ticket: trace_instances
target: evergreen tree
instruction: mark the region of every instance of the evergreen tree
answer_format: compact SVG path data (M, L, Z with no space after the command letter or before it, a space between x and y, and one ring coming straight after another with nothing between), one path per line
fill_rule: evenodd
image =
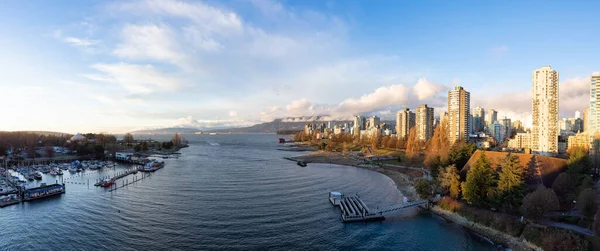
M495 182L494 175L494 171L492 170L490 160L486 158L486 157L483 151L482 153L474 165L471 166L467 174L466 181L462 183L462 187L463 197L467 202L478 205L487 205L489 202L489 195L491 192Z
M499 178L497 187L498 195L500 201L499 205L501 205L510 211L518 209L523 199L525 187L524 176L524 170L519 161L518 157L514 155L508 154L502 161L500 165L501 170L499 174Z

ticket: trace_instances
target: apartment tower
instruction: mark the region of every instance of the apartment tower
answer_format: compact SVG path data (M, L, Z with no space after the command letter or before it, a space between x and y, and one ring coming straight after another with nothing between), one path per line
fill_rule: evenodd
M417 139L427 141L433 136L434 110L432 107L428 107L425 103L416 109L416 129Z
M449 143L452 144L459 140L463 141L467 141L469 137L470 121L470 93L465 90L460 86L458 86L448 92L448 134Z
M412 112L407 108L406 108L398 112L397 111L396 124L396 130L397 136L401 139L405 139L408 137L410 129L414 126L415 126L415 113Z
M558 81L559 73L548 66L543 67L532 72L532 137L531 139L532 151L546 155L558 153L558 136L559 132L558 123L558 113L559 105L558 94L559 90Z

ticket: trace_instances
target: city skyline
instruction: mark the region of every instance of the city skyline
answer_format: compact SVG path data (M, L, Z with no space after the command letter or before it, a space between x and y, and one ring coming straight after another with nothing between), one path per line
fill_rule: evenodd
M535 3L471 4L455 4L440 2L426 8L420 3L373 4L306 1L297 2L253 1L246 2L170 1L148 1L96 1L57 6L40 0L35 6L11 2L0 3L0 21L10 24L0 28L0 35L12 38L0 42L7 53L0 61L5 73L0 92L6 95L0 102L6 108L0 130L45 130L71 132L124 132L138 128L180 126L213 127L231 127L246 126L281 117L324 115L348 119L357 114L376 115L392 121L397 111L405 107L414 110L423 103L433 107L437 117L446 110L446 92L459 84L471 93L471 105L499 111L498 116L523 121L526 127L531 113L531 71L548 64L560 72L560 119L588 107L590 76L600 68L589 56L598 54L600 39L584 35L598 24L591 13L599 3L583 3L575 6L564 3L549 3L539 7ZM563 34L551 42L538 43L531 27ZM469 13L479 13L489 8L514 12L509 18L492 12L485 17L455 13L462 8L469 8ZM418 14L426 9L436 17L425 20ZM547 18L559 11L565 19L561 21ZM533 14L525 10L534 5L541 10ZM575 28L564 20L578 24Z

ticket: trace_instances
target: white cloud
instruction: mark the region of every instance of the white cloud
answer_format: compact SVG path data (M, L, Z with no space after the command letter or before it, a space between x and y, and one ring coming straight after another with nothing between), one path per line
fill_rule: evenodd
M90 66L93 68L103 73L103 75L92 74L83 76L93 80L116 83L126 90L132 93L146 94L161 90L162 91L171 91L176 90L181 87L181 83L179 79L168 75L162 72L150 65L141 65L122 63L116 64L97 64Z
M447 89L447 87L427 81L425 78L420 78L417 83L412 89L413 93L416 95L419 100L424 100L428 98L432 97L443 91Z
M188 116L186 117L180 118L175 121L175 123L171 124L170 127L190 128L209 129L213 128L214 129L221 128L238 127L252 126L254 123L242 120L231 119L223 120L201 120L196 118L192 116Z
M229 114L230 117L237 117L237 115L238 115L236 111L230 111Z
M171 31L169 27L165 25L126 25L122 31L123 42L117 46L113 53L119 57L133 59L142 59L161 60L175 63L181 60L183 56L178 51L179 46L175 40L173 39L175 34Z
M278 118L290 116L298 117L303 116L312 116L327 115L332 119L349 119L355 115L375 112L380 115L386 117L390 117L394 114L392 110L407 106L413 108L423 103L428 103L432 106L437 105L436 100L439 94L443 94L446 88L440 85L428 82L425 78L420 78L412 88L409 88L404 85L400 84L379 87L372 92L364 95L358 98L349 98L345 99L338 104L313 104L307 98L295 100L287 105L285 111L278 109L272 109L261 113L262 121L269 121Z
M76 46L80 46L85 47L94 45L98 42L94 41L80 38L72 37L67 37L63 40L70 44Z

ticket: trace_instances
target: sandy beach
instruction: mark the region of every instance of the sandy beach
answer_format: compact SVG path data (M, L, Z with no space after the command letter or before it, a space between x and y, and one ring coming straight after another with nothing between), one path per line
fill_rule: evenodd
M409 169L405 169L394 167L381 166L381 167L364 165L364 162L360 160L344 154L322 151L317 151L308 154L289 158L298 161L303 161L307 163L324 163L344 165L357 167L381 173L387 176L393 180L398 188L402 193L405 196L410 200L415 200L419 198L413 186L415 178L419 178L423 175L419 172L415 172Z

